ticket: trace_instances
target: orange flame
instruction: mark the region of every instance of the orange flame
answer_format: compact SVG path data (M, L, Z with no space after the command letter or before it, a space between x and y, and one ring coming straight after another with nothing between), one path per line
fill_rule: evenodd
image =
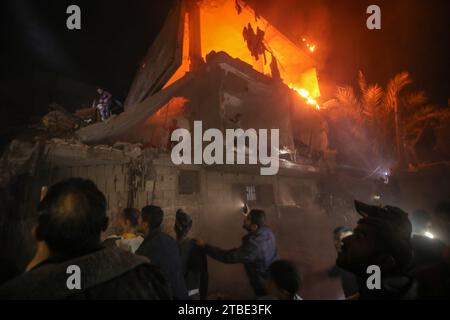
M298 88L291 84L290 83L289 87L300 95L305 100L306 104L314 106L317 110L320 110L320 106L316 100L312 98L312 97L308 91L306 89L302 88Z

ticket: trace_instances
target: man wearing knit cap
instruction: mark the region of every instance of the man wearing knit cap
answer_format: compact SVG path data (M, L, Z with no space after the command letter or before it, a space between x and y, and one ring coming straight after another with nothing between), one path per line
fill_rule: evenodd
M362 217L359 221L352 235L343 239L342 251L338 254L337 263L340 267L355 274L358 278L359 286L359 299L415 299L416 283L406 274L406 270L410 263L412 256L412 251L410 242L412 227L407 213L398 208L389 206L381 207L368 205L355 200L355 208ZM381 288L369 288L366 281L373 274L367 271L369 266L378 266L381 272Z

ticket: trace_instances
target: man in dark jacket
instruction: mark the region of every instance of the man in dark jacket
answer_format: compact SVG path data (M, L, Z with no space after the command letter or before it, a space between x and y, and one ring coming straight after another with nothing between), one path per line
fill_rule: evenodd
M168 281L170 285L174 299L183 300L188 299L188 295L182 272L182 263L180 253L176 241L168 235L160 230L164 213L160 207L150 205L145 207L141 210L140 223L140 228L146 235L143 242L136 252L137 255L141 255L150 259L151 263L158 267Z
M5 283L0 289L0 299L115 299L171 299L170 291L162 274L143 257L139 257L117 248L107 249L102 247L100 239L102 231L106 230L108 222L106 214L106 199L92 181L79 179L68 179L51 187L39 205L39 213L38 222L33 231L38 249L35 257L27 268L27 272Z
M205 300L207 296L208 286L208 279L207 258L204 250L196 245L193 239L189 238L188 235L193 223L192 218L180 209L176 213L176 218L174 228L177 238L177 242L179 247L182 260L183 270L183 274L187 288L189 297L194 300Z
M204 246L206 254L216 260L226 263L243 263L250 283L256 296L260 297L266 295L266 291L263 281L268 278L268 271L269 267L274 261L278 259L276 242L275 237L271 230L265 225L266 217L264 211L254 209L245 217L244 221L243 228L247 230L248 234L242 238L242 243L240 247L235 249L227 250L220 249L206 244L200 240L196 241L199 246Z

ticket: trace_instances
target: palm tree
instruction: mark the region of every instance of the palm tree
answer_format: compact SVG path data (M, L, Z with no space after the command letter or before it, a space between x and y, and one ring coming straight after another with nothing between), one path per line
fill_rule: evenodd
M368 84L364 75L360 70L358 77L358 93L351 86L337 87L335 98L324 104L326 108L337 111L341 122L344 117L351 122L345 129L351 133L352 141L348 154L355 154L358 150L367 153L363 164L372 167L383 160L395 159L398 167L402 167L405 163L405 136L417 136L422 128L431 121L441 121L450 115L450 109L428 105L425 93L421 91L407 94L402 93L412 82L408 72L400 72L389 81L385 90L377 84Z
M400 92L407 86L412 83L412 81L409 76L408 72L403 72L396 75L389 81L385 95L384 103L386 108L390 109L392 112L387 111L394 114L394 125L396 146L397 158L398 165L402 167L404 160L404 153L402 136L403 136L400 122L399 97Z

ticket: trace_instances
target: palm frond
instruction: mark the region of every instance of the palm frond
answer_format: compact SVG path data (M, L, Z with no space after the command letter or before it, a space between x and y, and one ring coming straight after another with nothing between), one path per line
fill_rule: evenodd
M358 99L355 94L353 88L350 86L347 86L343 87L338 87L337 90L336 94L336 98L340 105L349 110L355 110L359 109L359 103Z
M404 116L409 117L414 116L414 114L418 112L426 106L427 99L426 95L424 91L418 91L409 94L405 96L402 100L403 110Z
M360 90L362 94L363 95L364 95L367 89L367 84L366 79L364 73L360 70L358 73L358 82Z
M435 123L437 124L442 123L447 123L450 119L450 108L441 108L437 106L429 105L423 108L419 111L415 113L413 117L411 117L406 125L406 131L412 131L416 129L424 127L426 124Z
M365 91L363 93L363 111L368 115L372 116L378 109L382 102L383 97L384 93L382 88L379 85L375 84L376 85L371 85L367 87Z
M427 97L424 91L418 91L409 94L405 96L405 101L408 105L416 107L425 104L427 101Z
M386 92L385 99L386 107L389 108L393 107L396 102L398 98L399 93L408 85L412 83L412 79L410 77L408 72L402 72L396 75L389 81Z

